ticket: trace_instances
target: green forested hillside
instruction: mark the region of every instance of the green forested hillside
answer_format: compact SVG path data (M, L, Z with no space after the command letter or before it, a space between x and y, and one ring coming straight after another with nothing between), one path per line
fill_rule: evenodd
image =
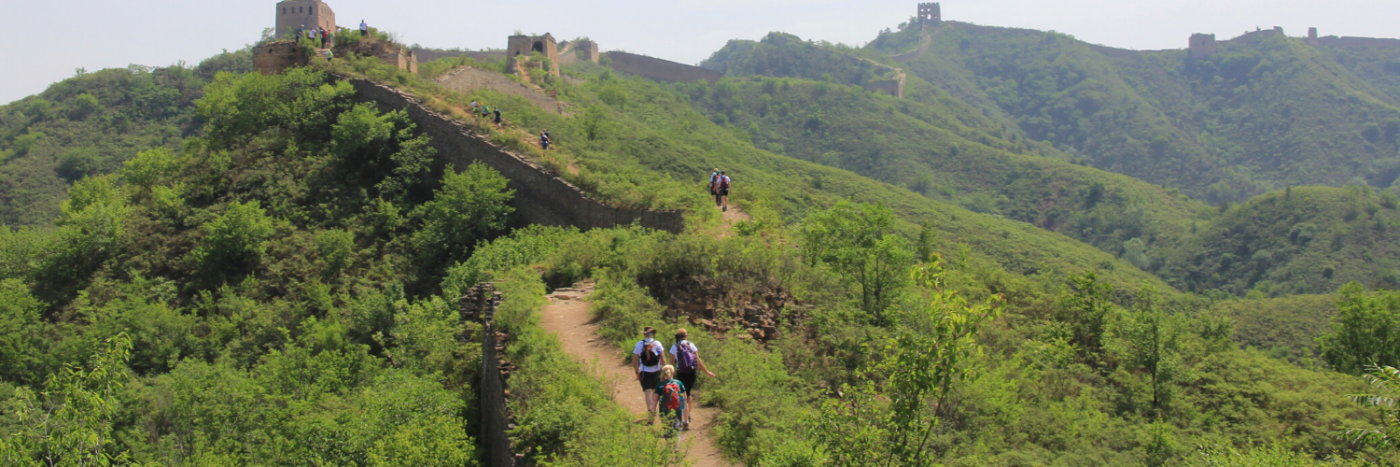
M1393 182L1391 163L1397 150L1389 122L1400 115L1391 98L1361 76L1338 64L1333 55L1295 39L1278 36L1221 42L1218 55L1190 60L1183 51L1137 52L1094 46L1062 34L946 22L930 29L931 47L924 56L902 65L910 72L991 113L1007 114L1027 136L1089 160L1092 165L1171 187L1212 203L1233 202L1288 185L1323 184L1337 186L1360 177L1383 189ZM891 54L909 50L921 33L916 26L880 35L869 47Z
M1218 289L1241 295L1255 288L1263 288L1268 295L1329 293L1347 282L1357 281L1371 287L1394 288L1400 285L1397 245L1400 240L1400 199L1388 192L1378 195L1367 188L1352 186L1347 188L1299 187L1260 196L1230 209L1171 252L1165 252L1165 265L1161 272L1164 278L1188 290L1199 291Z
M725 80L708 93L694 92L690 103L746 131L756 145L793 157L838 167L884 182L901 185L932 198L953 202L967 209L1027 222L1047 230L1059 232L1119 256L1134 248L1131 260L1144 269L1151 267L1150 256L1141 256L1162 237L1169 243L1188 233L1194 216L1206 206L1165 189L1127 177L1046 157L990 147L928 122L924 115L947 115L944 109L911 100L901 100L851 87L797 79L754 78Z
M245 72L251 70L251 54L245 50L211 58L192 68L177 66L154 68L134 65L126 69L111 69L87 73L56 83L44 92L0 107L0 225L49 225L55 217L69 185L87 175L109 173L140 151L156 147L178 150L182 140L197 133L200 127L193 111L193 103L202 93L202 86L219 71Z

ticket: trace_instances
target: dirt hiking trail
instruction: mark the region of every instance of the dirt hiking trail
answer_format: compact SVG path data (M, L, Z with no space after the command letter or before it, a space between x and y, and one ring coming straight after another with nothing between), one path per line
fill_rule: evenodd
M728 206L727 210L722 212L722 217L723 223L719 234L719 238L726 238L732 235L733 224L738 222L750 220L751 218L748 214L743 211L739 205L731 201Z
M586 300L594 288L590 282L583 282L572 288L556 290L548 296L549 304L542 308L542 323L545 329L556 336L562 343L563 349L587 367L599 369L610 387L615 401L635 416L640 423L646 419L646 408L643 394L630 365L621 360L618 350L595 333L600 325L593 319L590 302ZM717 408L696 405L692 410L691 430L682 434L687 449L686 461L695 467L710 467L733 466L718 452L709 433L719 412ZM703 385L696 392L697 397L703 399Z

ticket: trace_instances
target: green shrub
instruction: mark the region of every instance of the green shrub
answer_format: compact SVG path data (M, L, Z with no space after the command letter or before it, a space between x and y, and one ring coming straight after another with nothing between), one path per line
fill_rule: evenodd
M228 205L227 210L221 215L203 226L204 238L200 245L193 252L194 259L206 273L215 275L224 274L234 274L245 271L259 263L267 247L267 242L274 232L273 221L266 213L257 199L246 202L234 202Z

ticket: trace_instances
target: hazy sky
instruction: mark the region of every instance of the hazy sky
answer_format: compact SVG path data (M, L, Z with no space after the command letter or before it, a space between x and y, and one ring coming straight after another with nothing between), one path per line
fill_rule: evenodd
M507 36L516 31L550 33L560 40L589 35L604 50L622 50L695 64L731 39L756 39L771 31L785 31L806 38L860 45L874 38L879 30L893 27L915 15L917 1L871 0L617 0L613 1L511 0L492 1L432 0L330 0L340 25L350 27L365 19L374 27L398 33L404 43L446 48L504 48ZM166 65L182 60L193 64L224 49L235 50L257 40L263 28L272 27L276 1L66 0L31 2L5 0L0 10L0 35L5 45L0 51L0 102L9 102L40 91L81 67L91 70L135 64ZM1217 33L1222 40L1259 27L1283 26L1289 35L1305 35L1307 26L1319 26L1321 34L1400 38L1400 0L1183 0L1161 1L1114 0L942 0L943 19L986 25L1060 31L1094 43L1133 49L1183 48L1192 32Z

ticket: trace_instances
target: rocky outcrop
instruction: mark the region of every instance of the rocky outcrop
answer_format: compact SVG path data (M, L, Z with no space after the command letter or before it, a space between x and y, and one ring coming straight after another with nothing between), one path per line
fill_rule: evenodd
M678 285L671 286L660 301L666 307L665 316L669 319L686 320L719 336L748 340L766 341L777 338L785 325L792 325L807 316L810 306L798 300L784 289L768 287L745 293L734 293L706 279L690 279Z

